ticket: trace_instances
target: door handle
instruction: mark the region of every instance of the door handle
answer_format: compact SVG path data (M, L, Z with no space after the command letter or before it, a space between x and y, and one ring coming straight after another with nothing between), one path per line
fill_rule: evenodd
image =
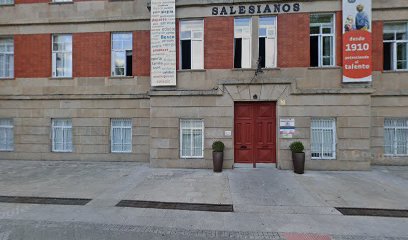
M239 148L243 149L247 149L247 146L244 146L244 145Z

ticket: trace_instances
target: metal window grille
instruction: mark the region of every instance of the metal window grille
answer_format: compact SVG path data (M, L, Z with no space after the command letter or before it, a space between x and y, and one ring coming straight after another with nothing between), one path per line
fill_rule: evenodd
M0 38L0 78L13 78L14 76L14 43L13 38Z
M384 151L385 155L390 156L408 156L408 119L385 119L384 144Z
M0 5L14 4L14 0L0 0Z
M72 123L71 119L52 119L52 151L55 152L72 152L73 148L72 141Z
M126 69L128 68L127 63L127 56L132 53L131 52L133 47L132 44L132 33L114 33L112 34L111 57L111 68L112 76L126 76Z
M53 77L72 77L72 35L68 34L56 34L58 35L53 35L52 40L52 73Z
M311 155L312 159L336 159L336 132L335 119L312 119L311 126Z
M181 158L203 158L204 150L204 125L203 120L187 119L182 119L180 122L180 154Z
M111 122L111 152L114 153L128 153L132 152L132 120L130 119L112 119Z
M383 60L389 62L389 69L385 70L391 70L395 71L402 70L408 70L408 23L390 23L384 25L383 41L384 45L384 51L388 51L387 55L389 57Z
M335 14L312 14L310 17L310 34L311 40L313 37L317 37L318 45L318 67L327 66L335 66L335 37L334 39L335 33Z
M14 144L13 125L13 121L10 119L0 119L0 151L13 151L14 149Z

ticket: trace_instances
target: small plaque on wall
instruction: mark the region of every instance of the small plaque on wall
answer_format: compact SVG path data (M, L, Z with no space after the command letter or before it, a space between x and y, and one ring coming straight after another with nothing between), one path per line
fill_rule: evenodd
M293 138L293 136L295 133L295 119L293 118L281 118L280 121L280 137L283 138Z

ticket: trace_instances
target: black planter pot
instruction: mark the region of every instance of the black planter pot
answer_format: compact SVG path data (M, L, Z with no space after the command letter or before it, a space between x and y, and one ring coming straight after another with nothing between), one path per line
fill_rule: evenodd
M292 153L293 167L294 165L294 172L298 174L302 174L304 173L305 163L305 153Z
M222 172L223 162L223 152L213 152L213 168L214 172Z

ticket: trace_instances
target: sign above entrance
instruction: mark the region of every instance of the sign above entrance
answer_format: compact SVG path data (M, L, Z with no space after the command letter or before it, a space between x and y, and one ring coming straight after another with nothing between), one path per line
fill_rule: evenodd
M151 86L172 86L176 85L176 41L175 0L152 0L151 5Z
M273 14L286 13L295 12L299 12L301 9L301 3L275 3L273 4L267 4L245 5L237 5L219 6L213 7L211 11L211 15L216 16L221 15L219 16L240 15L252 15Z
M372 15L372 0L343 0L343 82L349 83L370 82L372 81L372 38L371 29L372 21L371 23Z

